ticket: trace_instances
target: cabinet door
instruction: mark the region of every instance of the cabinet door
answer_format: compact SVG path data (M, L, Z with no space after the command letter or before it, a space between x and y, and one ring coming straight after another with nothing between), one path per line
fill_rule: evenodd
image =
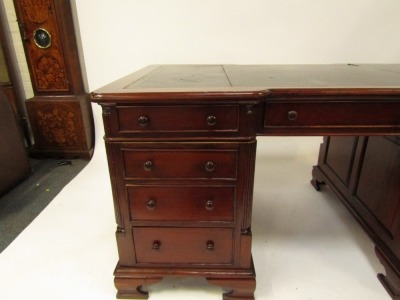
M399 225L400 193L400 145L398 137L380 137L369 137L367 142L356 185L354 195L361 203L365 207L367 214L365 219L370 220L369 224L384 234L391 241L397 233Z
M349 188L354 162L356 149L358 140L358 137L329 137L327 141L328 144L324 163L340 182L347 188Z

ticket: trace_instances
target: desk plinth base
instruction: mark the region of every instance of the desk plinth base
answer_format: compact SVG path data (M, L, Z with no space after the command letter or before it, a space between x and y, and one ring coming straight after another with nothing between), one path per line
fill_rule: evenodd
M256 286L255 272L253 263L249 269L245 269L201 268L191 269L179 268L170 269L166 268L144 268L126 267L117 265L114 274L115 278L114 280L115 286L118 290L117 295L117 299L148 299L149 295L144 289L144 287L161 281L164 277L175 276L187 276L204 277L210 284L220 286L230 291L223 294L223 300L254 300L254 293Z

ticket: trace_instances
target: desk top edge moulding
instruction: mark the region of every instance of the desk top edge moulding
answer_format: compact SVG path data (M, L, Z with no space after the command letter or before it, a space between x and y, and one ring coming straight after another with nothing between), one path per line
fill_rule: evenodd
M400 65L153 65L138 71L91 93L91 100L102 105L106 147L117 226L116 235L119 259L114 275L118 298L144 299L148 297L145 287L167 276L193 276L204 277L211 283L228 289L223 299L254 299L256 279L251 252L252 233L251 227L253 189L257 136L356 135L398 135L400 131Z
M85 91L83 81L74 26L70 0L24 0L20 1L14 0L15 7L34 93L34 97L27 100L26 104L34 141L34 145L31 150L31 155L37 157L72 158L81 158L88 159L93 155L94 139L93 119L89 96Z
M365 65L339 64L337 65L154 65L144 68L91 93L91 101L104 104L118 102L172 103L185 100L186 104L195 99L204 103L208 102L237 100L260 103L260 99L268 99L259 106L257 112L265 117L262 124L258 116L257 134L290 135L374 135L378 134L395 135L400 133L398 105L400 93L400 64L371 64ZM360 112L360 106L368 108ZM288 124L289 111L292 115Z

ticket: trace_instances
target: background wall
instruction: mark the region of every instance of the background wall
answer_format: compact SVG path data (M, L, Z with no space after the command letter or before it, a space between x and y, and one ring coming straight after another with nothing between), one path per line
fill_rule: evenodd
M400 0L206 0L71 0L74 5L80 34L89 90L96 89L109 82L149 64L168 63L220 63L249 64L264 63L268 64L303 63L400 63Z
M75 15L77 36L80 40L83 69L86 79L87 90L91 91L149 64L168 63L223 63L246 64L267 63L274 64L297 63L400 63L400 0L210 0L71 0ZM8 18L13 42L17 55L17 62L26 96L31 97L32 91L13 6L13 0L2 0L2 6Z

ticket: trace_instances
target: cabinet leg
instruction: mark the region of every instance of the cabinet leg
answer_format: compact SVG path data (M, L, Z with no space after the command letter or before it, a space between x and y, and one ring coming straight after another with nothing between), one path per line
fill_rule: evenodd
M226 288L231 289L231 291L227 293L223 294L223 300L239 300L237 299L246 300L254 300L254 293L256 286L256 282L255 278L207 278L207 281L211 284L220 286Z
M118 299L148 299L148 292L142 290L142 286L150 285L158 282L162 280L162 278L120 278L116 277L114 281L115 287L118 289L117 296Z
M398 271L393 266L383 253L381 251L378 247L375 247L375 251L378 258L381 263L384 267L386 272L386 275L382 274L378 274L378 278L390 296L393 300L400 300L400 275Z
M320 191L321 187L321 185L324 185L325 183L322 179L318 179L322 176L319 175L319 171L320 173L318 166L314 166L316 167L313 167L312 176L312 178L310 182L313 187L314 187L316 191Z
M322 185L326 184L322 181L320 181L316 179L312 179L310 182L313 187L314 187L316 191L320 191L321 187L321 185Z

